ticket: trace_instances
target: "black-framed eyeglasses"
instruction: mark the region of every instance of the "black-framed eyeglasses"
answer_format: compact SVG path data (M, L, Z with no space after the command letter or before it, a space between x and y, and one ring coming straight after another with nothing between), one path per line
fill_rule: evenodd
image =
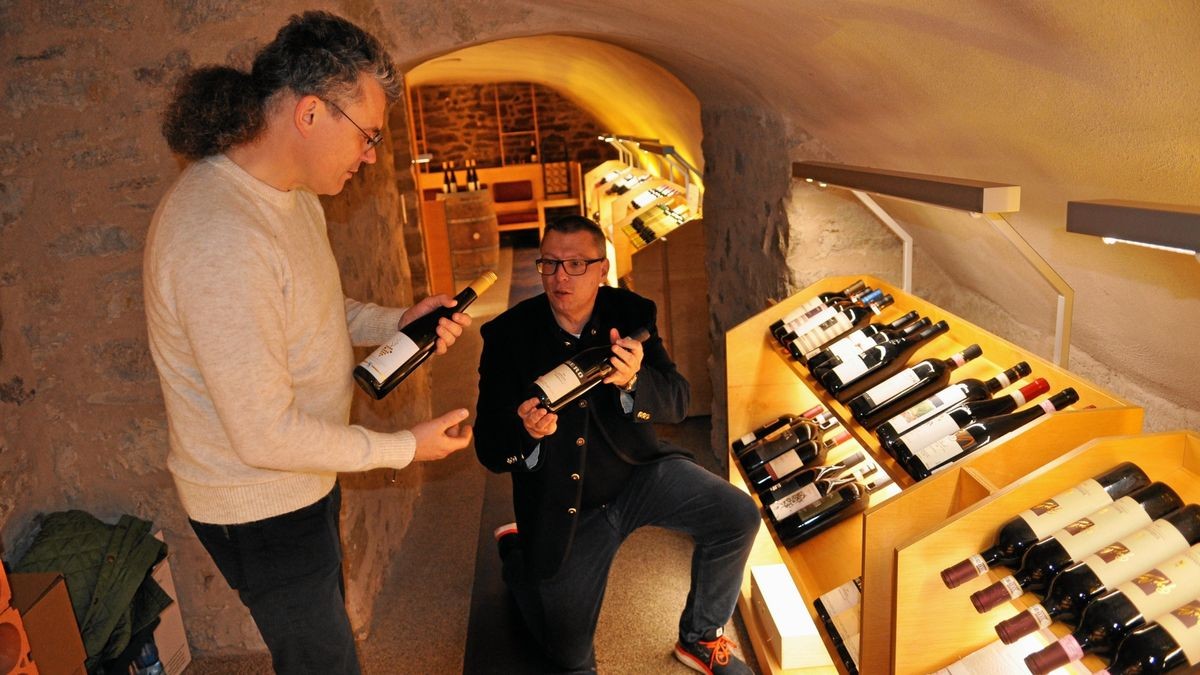
M550 276L555 274L560 264L569 276L578 276L583 275L591 264L603 261L605 258L601 257L592 259L574 259L562 260L543 258L536 259L535 264L538 272L544 276Z
M325 101L329 106L333 108L346 118L362 135L366 141L367 145L365 150L369 150L375 147L383 141L384 137L383 131L381 130L372 135L369 134L360 126L343 110L337 105L331 101Z

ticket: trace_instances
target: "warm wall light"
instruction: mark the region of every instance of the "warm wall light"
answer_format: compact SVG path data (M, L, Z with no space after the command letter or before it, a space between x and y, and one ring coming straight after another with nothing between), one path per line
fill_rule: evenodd
M886 170L820 162L794 162L792 166L793 177L812 181L949 208L980 213L1001 213L1018 211L1020 207L1020 187L1015 185Z
M1192 255L1200 251L1200 207L1117 200L1068 201L1066 231L1101 237L1105 243L1127 243Z

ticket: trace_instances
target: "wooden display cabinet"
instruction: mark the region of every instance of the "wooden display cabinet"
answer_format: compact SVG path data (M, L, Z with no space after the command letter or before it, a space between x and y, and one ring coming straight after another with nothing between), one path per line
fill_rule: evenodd
M916 535L924 533L1085 442L1101 436L1131 434L1142 430L1142 409L930 303L877 279L865 276L827 277L726 332L728 429L731 440L782 414L800 412L820 403L830 410L853 436L842 454L865 448L896 483L871 495L864 513L849 518L798 546L783 548L772 534L776 554L789 568L815 622L812 600L859 575L863 576L860 671L864 673L913 672L894 659L896 600L909 575L897 576L896 549ZM768 326L819 293L843 289L859 279L894 296L894 304L882 310L876 321L888 322L913 309L934 321L947 320L949 331L926 342L909 356L909 364L930 357L945 358L975 342L982 347L983 355L954 371L952 382L967 378L987 379L1023 360L1030 364L1033 377L1046 377L1053 393L1071 385L1081 399L1070 409L1045 417L974 452L948 468L916 484L881 448L875 436L853 420L846 407L823 392L802 365L792 360L769 333ZM741 481L739 465L731 458L731 479ZM747 594L742 598L743 616L751 613ZM936 582L939 568L929 572ZM828 649L833 645L822 630Z

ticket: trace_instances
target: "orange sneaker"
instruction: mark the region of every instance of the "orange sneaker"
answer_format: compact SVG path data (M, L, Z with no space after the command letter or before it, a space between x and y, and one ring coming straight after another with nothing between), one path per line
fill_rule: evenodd
M738 646L723 635L723 629L717 628L713 640L700 640L694 643L685 643L681 641L676 644L674 651L676 658L691 669L709 675L753 675L751 669L732 652Z

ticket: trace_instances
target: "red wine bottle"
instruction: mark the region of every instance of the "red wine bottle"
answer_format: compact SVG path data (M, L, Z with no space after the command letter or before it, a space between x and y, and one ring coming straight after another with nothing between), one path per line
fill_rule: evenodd
M1013 617L997 624L996 631L1006 645L1057 621L1074 624L1080 613L1089 602L1122 583L1129 581L1146 569L1179 555L1200 541L1200 506L1193 504L1184 507L1127 536L1104 547L1080 561L1066 568L1053 579L1041 602Z
M786 346L810 331L833 320L842 312L849 308L856 307L866 311L877 310L892 303L892 296L886 294L881 290L873 290L851 299L838 299L833 301L826 307L809 316L787 323L775 334L780 343Z
M1035 544L1026 551L1017 572L971 595L971 601L978 612L984 613L1011 599L1016 599L1028 591L1040 592L1046 588L1054 577L1068 566L1085 558L1108 544L1150 525L1153 520L1163 517L1184 505L1177 493L1164 483L1156 482L1083 518L1078 519Z
M773 437L797 421L801 418L813 418L823 410L823 406L817 405L800 415L788 414L782 415L756 428L750 432L733 441L731 445L731 450L735 455L739 454L749 446L769 437Z
M870 347L899 336L899 331L918 321L924 321L927 326L929 319L919 319L918 311L910 311L892 322L886 323L871 323L836 340L809 357L800 353L798 349L792 350L794 343L788 347L795 358L803 363L811 370L824 364L832 359L837 358L839 363L841 358L855 356Z
M447 318L455 313L464 311L497 280L497 274L488 270L455 297L456 303L453 307L440 307L412 321L399 330L393 338L381 345L353 369L353 377L363 390L377 400L384 397L436 351L436 329L441 318Z
M1026 657L1025 661L1031 672L1040 675L1080 659L1091 653L1106 656L1113 654L1122 640L1134 630L1195 600L1200 594L1200 546L1194 546L1185 553L1150 569L1094 600L1085 608L1074 631L1045 648Z
M826 412L813 419L799 418L773 438L749 447L736 457L745 470L750 471L807 441L820 437L824 431L835 423L831 415Z
M781 336L785 331L780 330L787 324L792 323L799 319L809 317L821 311L839 299L851 300L859 295L870 291L862 280L858 280L840 291L826 292L820 293L769 326L772 335Z
M788 478L795 472L818 461L827 450L849 439L851 434L844 432L831 439L815 439L799 441L792 447L758 467L747 471L747 481L751 488L760 493L765 492L774 484Z
M894 330L890 329L879 333L864 341L865 346L861 349L854 351L846 349L838 350L843 355L831 356L816 366L809 361L808 365L811 373L818 368L831 369L841 364L844 360L853 358L875 345L911 335L925 329L932 324L929 318L921 318ZM789 353L795 360L802 360L802 356L796 342L794 341L787 345Z
M979 420L1011 413L1027 402L1049 391L1049 384L1044 378L1038 378L1016 391L1006 396L993 399L985 399L967 402L928 420L927 422L911 430L891 443L887 448L902 466L907 465L915 452L955 434L959 430Z
M843 518L859 511L865 506L865 489L854 483L842 487L800 510L792 519L786 529L776 529L776 533L782 543L786 547L794 546L829 528Z
M813 374L826 390L838 400L844 403L903 368L908 355L925 341L947 331L949 325L943 320L919 332L892 340L873 347L831 369L819 369Z
M811 355L850 332L865 326L880 313L881 309L891 304L894 300L892 296L885 294L876 301L843 306L840 311L819 324L804 332L796 331L796 337L786 343L794 357L798 354L801 358Z
M611 345L604 345L585 349L547 373L537 378L531 387L531 396L538 398L540 406L551 412L556 412L566 405L585 394L600 383L615 368L612 364L613 353ZM643 343L650 337L649 331L643 327L628 336Z
M895 414L909 407L914 403L927 397L936 390L945 386L954 370L968 362L982 355L982 350L976 343L946 359L928 358L914 364L874 386L848 402L847 406L855 420L868 429L872 429Z
M868 492L874 490L877 483L885 482L891 479L877 480L871 476L879 471L877 465L856 468L844 475L820 478L784 498L770 504L764 504L764 510L777 528L787 529L791 521L801 510L841 487L855 483Z
M1002 525L997 534L995 543L985 550L943 570L940 577L948 588L954 588L985 573L993 566L1014 567L1032 545L1068 524L1150 484L1149 476L1132 462L1123 462L1117 466L1030 507Z
M771 488L760 495L760 500L765 507L788 497L797 491L821 479L832 478L843 474L846 470L861 464L867 458L863 452L857 452L832 464L807 467L796 472L786 480L775 484Z
M909 457L900 457L901 463L914 479L921 480L995 440L1024 426L1045 415L1059 411L1078 401L1078 393L1072 388L1066 388L1039 404L1008 414L980 419L949 435L916 451Z
M1196 598L1158 617L1156 621L1137 628L1121 641L1114 658L1105 670L1100 671L1095 675L1145 675L1171 672L1183 667L1200 665L1200 598Z
M986 381L970 378L955 383L892 417L877 427L875 432L883 449L891 455L896 456L895 446L900 437L917 427L967 402L987 400L995 393L1009 386L1019 378L1030 374L1031 370L1027 362L1022 361L1000 374ZM1003 414L1019 407L1023 401L1007 411L1002 410L985 415Z

